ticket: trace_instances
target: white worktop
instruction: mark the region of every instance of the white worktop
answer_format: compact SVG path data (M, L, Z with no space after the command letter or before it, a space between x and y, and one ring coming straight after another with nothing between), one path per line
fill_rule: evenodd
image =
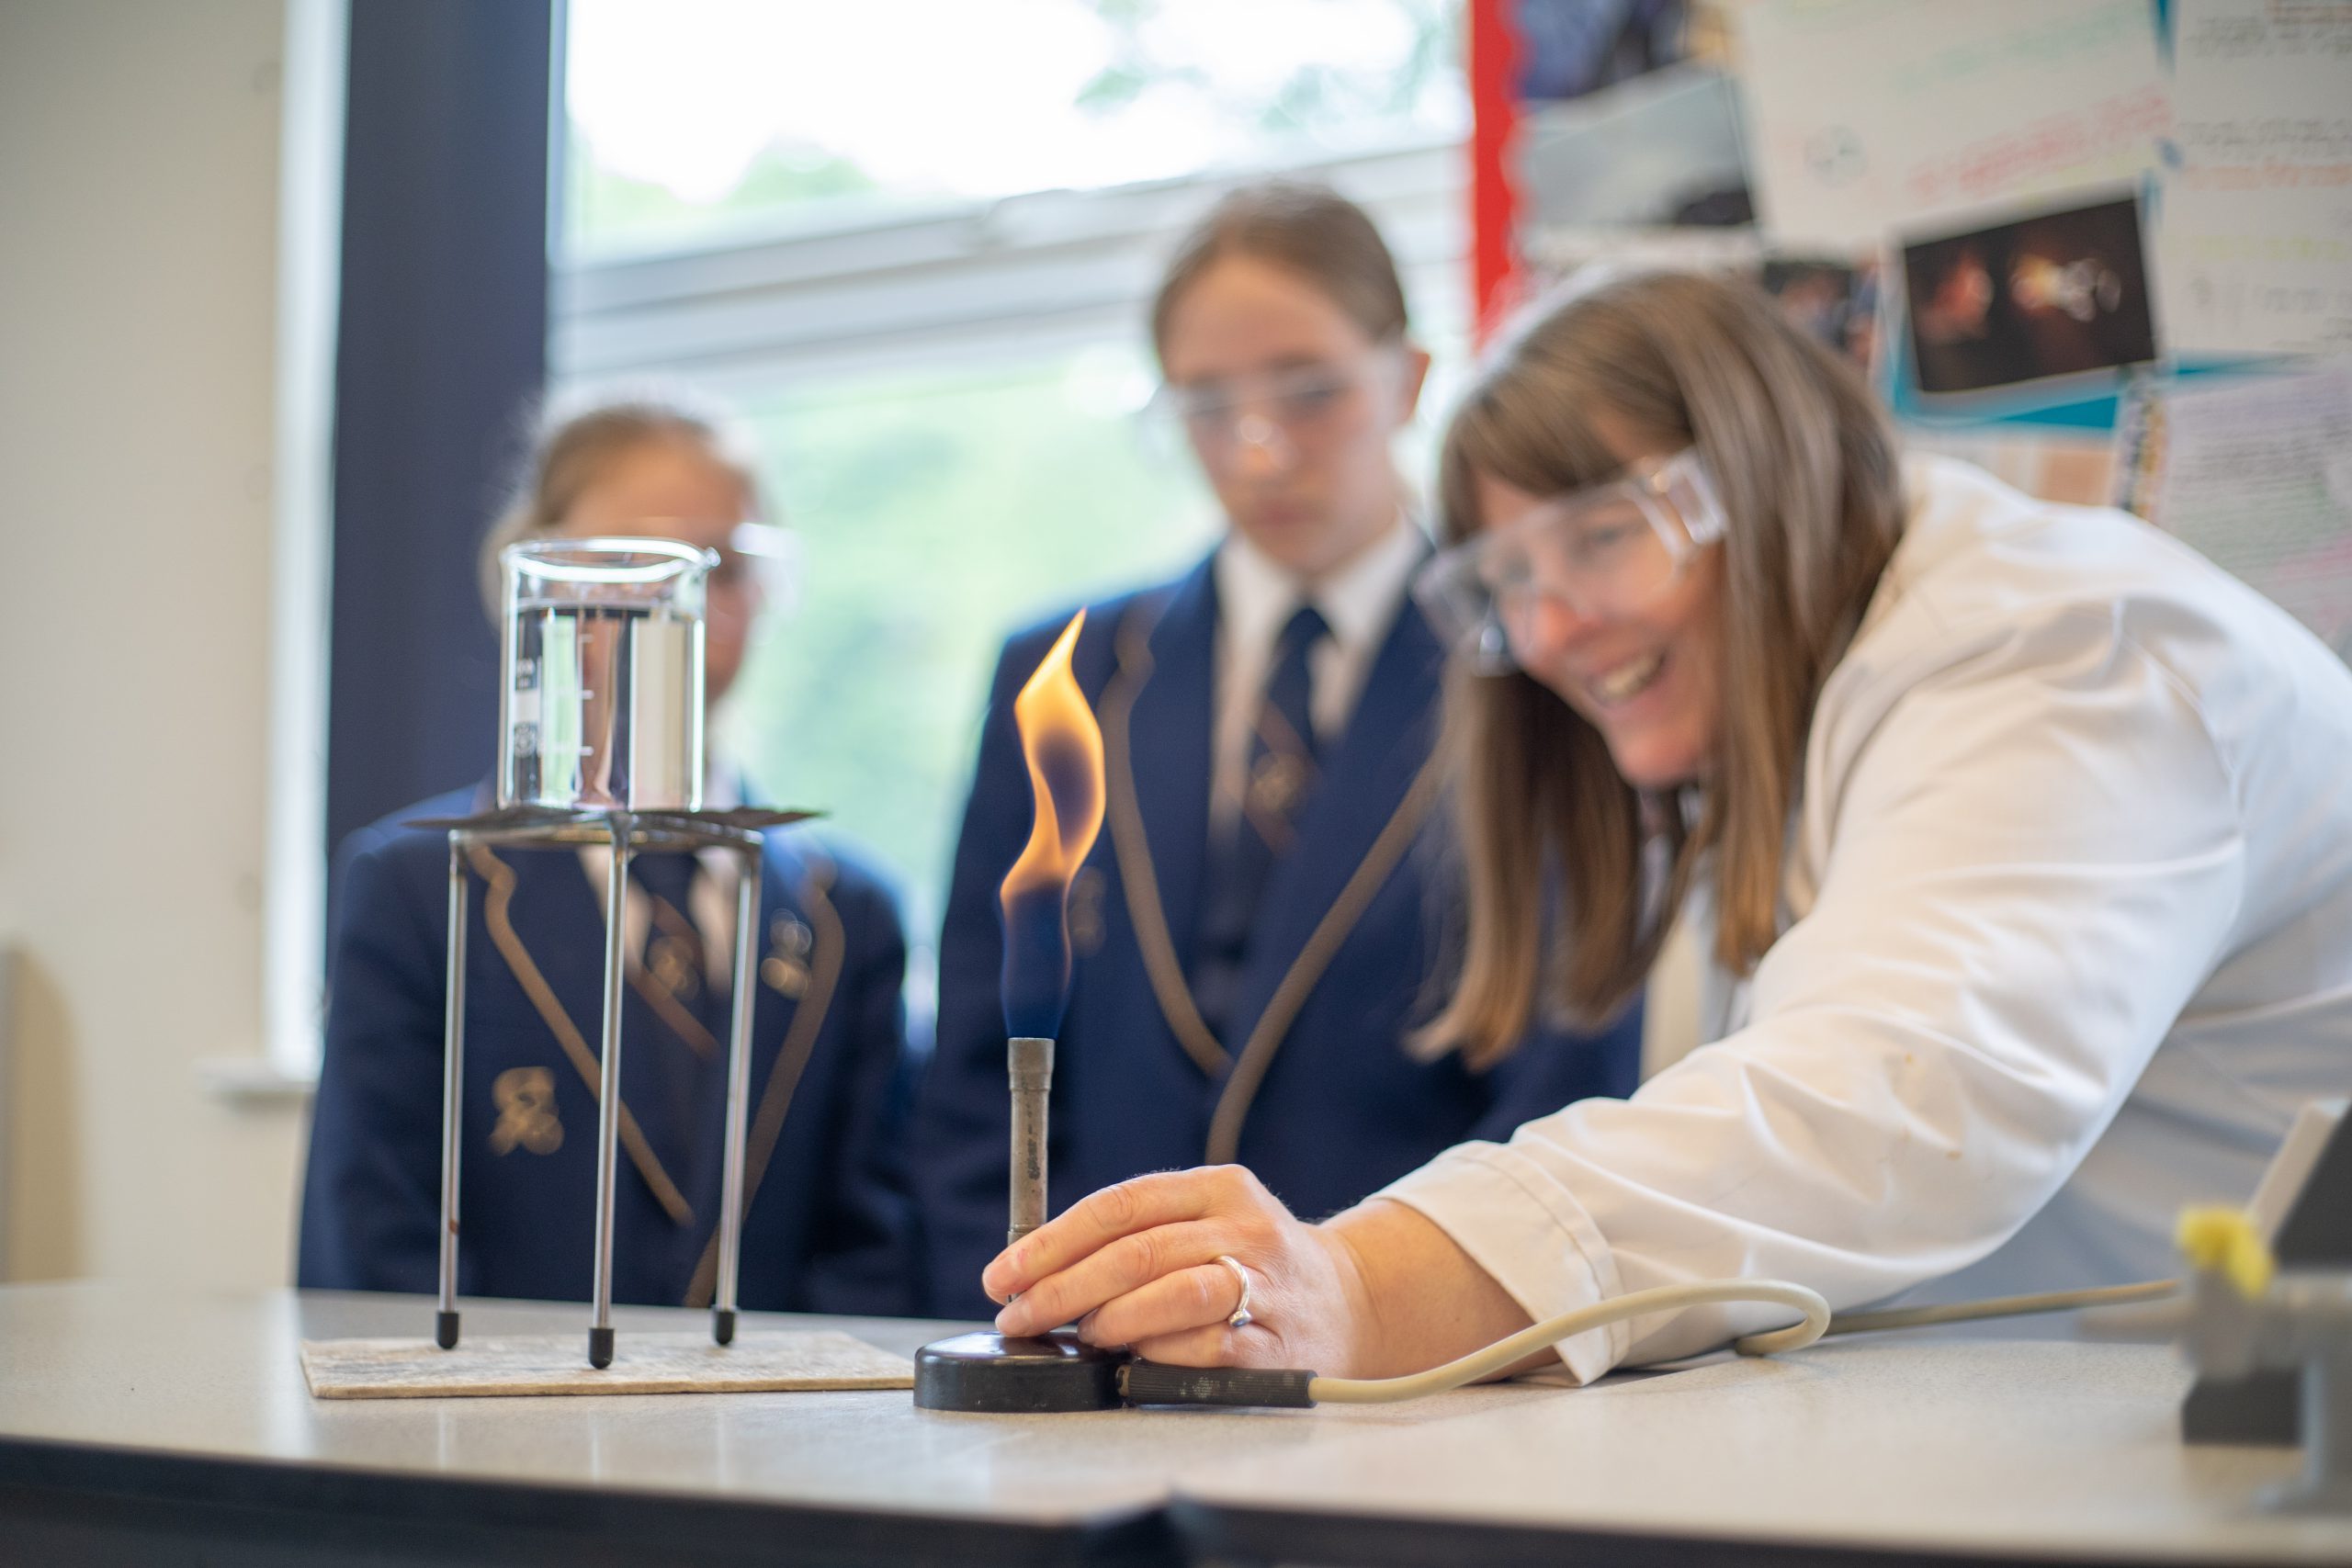
M1584 1541L1579 1562L1608 1561L1607 1542L1842 1546L1889 1556L2352 1563L2352 1518L2291 1519L2254 1513L2255 1495L2297 1469L2291 1450L2184 1447L2176 1419L2188 1373L2165 1347L1895 1335L1837 1341L1769 1361L1719 1358L1677 1372L1623 1375L1584 1391L1522 1385L1467 1390L1415 1404L1271 1411L1174 1410L1001 1417L917 1411L907 1391L317 1401L308 1393L296 1355L302 1338L427 1335L429 1299L291 1292L161 1298L107 1285L0 1288L0 1483L40 1461L40 1485L143 1490L141 1460L224 1464L266 1506L293 1510L423 1506L464 1514L476 1483L539 1495L760 1509L889 1526L891 1551L978 1529L1080 1533L1142 1527L1152 1561L1178 1551L1397 1562L1457 1559L1482 1530ZM467 1334L581 1333L585 1308L472 1302L463 1314ZM959 1326L894 1320L788 1318L750 1314L744 1327L832 1325L903 1354ZM707 1314L624 1308L620 1332L705 1327ZM508 1528L512 1497L480 1517ZM1179 1538L1151 1521L1171 1503Z
M1616 1378L1556 1398L1491 1409L1435 1442L1408 1431L1356 1434L1184 1480L1184 1495L1204 1514L1266 1522L1312 1514L1370 1521L1473 1524L1508 1530L1803 1544L1998 1558L2352 1562L2352 1517L2288 1518L2255 1511L2256 1495L2297 1472L2296 1450L2183 1445L2177 1413L2191 1374L2166 1346L1891 1334L1830 1341L1781 1359L1724 1358L1673 1373Z
M1060 1524L1157 1507L1176 1477L1241 1456L1291 1452L1351 1427L1431 1427L1558 1393L1526 1387L1468 1390L1401 1411L1134 1411L1010 1416L917 1411L908 1391L320 1401L310 1396L297 1358L300 1339L431 1334L430 1299L316 1292L153 1298L113 1285L0 1288L0 1435L234 1461L281 1461L412 1474L656 1491L829 1508ZM585 1348L586 1306L462 1302L466 1334L578 1333ZM902 1354L969 1325L744 1314L742 1328L831 1325ZM709 1315L678 1309L618 1309L615 1315L624 1347L630 1328L704 1329Z

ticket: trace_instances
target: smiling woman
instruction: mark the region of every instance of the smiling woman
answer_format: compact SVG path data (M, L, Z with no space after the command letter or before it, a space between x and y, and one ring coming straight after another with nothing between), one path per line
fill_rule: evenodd
M1458 408L1441 453L1440 485L1447 525L1463 546L1440 563L1436 581L1511 570L1513 528L1535 528L1538 504L1572 513L1617 500L1651 509L1674 570L1651 574L1608 601L1535 581L1506 598L1521 608L1520 635L1506 643L1517 677L1466 680L1449 710L1463 760L1476 941L1441 1032L1463 1031L1476 1053L1510 1037L1537 998L1539 868L1510 846L1557 840L1568 911L1558 947L1560 998L1582 1012L1602 1011L1643 983L1665 933L1641 896L1653 820L1669 853L1671 899L1689 886L1701 857L1712 857L1717 958L1735 974L1750 968L1779 931L1783 851L1804 746L1822 683L1861 617L1904 524L1894 438L1860 381L1774 317L1761 296L1684 276L1589 294L1502 347ZM1738 787L1692 790L1690 813L1644 807L1720 770Z
M983 1274L1007 1335L1078 1318L1084 1337L1175 1363L1290 1367L1375 1378L1420 1370L1591 1303L1706 1280L1781 1278L1845 1308L1924 1286L1962 1297L2115 1284L2172 1274L2174 1218L2188 1204L2245 1199L2300 1102L2352 1092L2352 805L2336 774L2352 740L2352 672L2277 606L2125 513L2036 502L1956 462L1897 464L1891 434L1853 374L1742 285L1668 274L1620 277L1549 303L1496 349L1455 415L1441 465L1446 550L1428 579L1459 634L1442 755L1455 766L1471 895L1463 978L1425 1038L1484 1053L1550 999L1589 1014L1631 993L1678 911L1714 934L1708 1018L1716 1037L1621 1100L1590 1099L1523 1124L1507 1142L1463 1144L1322 1224L1303 1224L1250 1172L1226 1168L1146 1175L1098 1192L994 1259ZM1787 1319L1719 1300L1582 1332L1555 1348L1569 1377L1696 1353ZM1591 532L1605 524L1656 539L1678 568L1621 578L1596 564ZM1248 1271L1249 1317L1240 1323L1224 1258Z

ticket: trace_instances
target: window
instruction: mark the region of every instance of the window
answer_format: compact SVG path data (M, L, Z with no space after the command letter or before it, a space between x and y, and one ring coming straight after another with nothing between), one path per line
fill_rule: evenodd
M560 381L674 375L728 397L757 433L771 501L802 536L803 590L756 649L719 725L767 799L818 808L890 864L906 892L918 1017L988 676L1005 633L1089 595L1174 574L1216 536L1215 510L1186 458L1147 439L1137 417L1155 382L1141 323L1163 254L1185 224L1233 177L1280 168L1327 180L1373 210L1405 268L1419 336L1440 357L1431 416L1467 335L1462 89L1454 0L1023 0L864 6L572 0L568 22L569 127L556 263L553 362Z
M1059 188L1080 190L1302 163L1466 132L1469 111L1457 40L1459 0L906 0L848 6L805 0L571 0L567 16L567 177L560 197L561 249L573 259L718 243L756 232L874 220L880 214Z

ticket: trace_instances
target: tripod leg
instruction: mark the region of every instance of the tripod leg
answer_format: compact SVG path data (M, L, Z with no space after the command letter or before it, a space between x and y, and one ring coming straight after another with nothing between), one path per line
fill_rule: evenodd
M449 835L448 926L446 953L445 1066L438 1297L435 1341L444 1350L454 1348L459 1337L459 1315L456 1306L458 1261L459 1177L468 903L468 889L460 836L454 831Z
M742 865L739 875L731 1024L728 1071L718 1276L714 1298L714 1338L720 1346L731 1343L735 1330L741 1227L751 1029L755 1003L754 967L763 859L760 839L756 835L741 852Z
M599 1103L594 1258L593 1316L589 1337L589 1360L599 1371L614 1359L614 1331L611 1321L616 1162L621 1100L621 1039L624 939L633 823L628 813L616 811L608 818L613 848L607 874L605 974L598 1094Z

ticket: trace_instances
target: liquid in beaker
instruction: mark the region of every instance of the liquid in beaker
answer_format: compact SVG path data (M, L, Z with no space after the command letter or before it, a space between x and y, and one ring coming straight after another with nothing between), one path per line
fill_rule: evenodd
M718 558L711 551L665 539L529 540L503 551L506 593L499 803L572 809L695 810L702 803L704 751L703 577Z

